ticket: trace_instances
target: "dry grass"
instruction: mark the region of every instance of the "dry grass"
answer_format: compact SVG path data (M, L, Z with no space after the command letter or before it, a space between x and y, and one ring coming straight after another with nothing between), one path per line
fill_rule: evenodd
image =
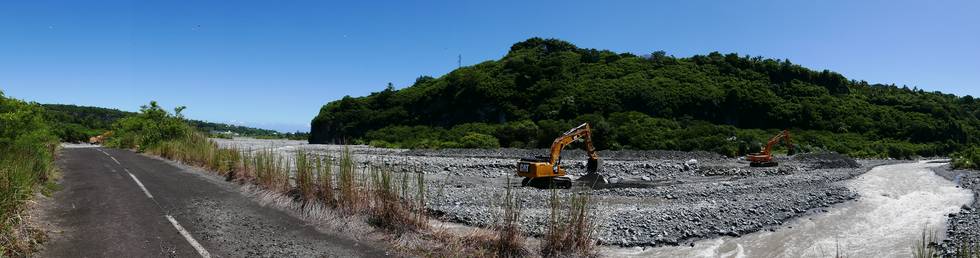
M371 205L370 216L370 223L376 226L400 234L407 232L417 232L428 228L427 220L418 214L424 214L424 207L419 207L419 203L413 201L408 198L408 177L407 173L403 173L401 186L395 183L393 168L386 166L372 166L370 170L372 184L373 198ZM419 193L424 194L424 185L416 185L420 189ZM420 180L417 182L424 182Z
M595 212L592 208L591 193L580 192L572 194L564 204L560 199L556 189L551 189L548 229L542 239L541 254L545 257L594 257L598 255L595 245L594 235L597 230Z
M507 178L506 187L501 206L502 212L502 221L495 227L496 235L494 248L498 257L523 257L529 254L526 248L526 238L521 230L520 219L522 208L518 198L512 192L512 188L510 178Z

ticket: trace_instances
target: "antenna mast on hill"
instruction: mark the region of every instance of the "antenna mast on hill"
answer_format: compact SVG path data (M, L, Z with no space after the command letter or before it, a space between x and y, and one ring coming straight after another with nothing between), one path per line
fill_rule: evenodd
M460 55L459 53L458 58L457 65L458 63L458 68L461 68L461 53Z

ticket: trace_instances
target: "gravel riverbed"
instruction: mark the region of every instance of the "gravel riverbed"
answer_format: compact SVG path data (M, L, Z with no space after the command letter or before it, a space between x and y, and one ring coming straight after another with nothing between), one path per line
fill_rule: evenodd
M954 170L948 165L944 166L933 168L934 172L939 175L958 184L959 187L972 190L974 194L974 200L972 204L963 206L958 213L950 214L947 220L946 239L939 246L940 249L944 256L952 256L957 250L971 245L975 248L980 248L980 171L972 170Z
M743 161L705 152L653 151L601 151L599 155L603 161L602 172L610 182L593 190L583 185L556 191L564 199L571 195L592 192L597 213L598 237L601 244L623 246L657 246L686 244L701 239L723 236L734 236L777 227L789 219L807 214L823 212L831 205L858 198L841 182L864 173L875 166L895 162L876 160L854 160L838 154L802 154L791 157L777 157L781 166L768 168L753 168ZM429 192L428 205L432 213L442 220L477 226L492 226L501 215L498 203L509 181L522 206L522 226L531 236L545 233L551 191L520 186L520 178L513 176L518 158L547 154L545 149L507 149L477 150L473 149L419 150L382 149L356 145L352 150L361 164L387 164L395 167L397 171L425 172ZM342 147L334 145L310 145L299 141L239 139L232 140L216 139L219 145L250 149L270 148L288 154L300 149L322 155L337 156ZM575 177L585 172L585 153L580 150L568 150L563 153L563 166Z

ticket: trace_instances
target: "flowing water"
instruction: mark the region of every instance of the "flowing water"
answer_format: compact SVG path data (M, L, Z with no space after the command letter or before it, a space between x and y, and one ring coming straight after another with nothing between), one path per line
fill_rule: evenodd
M640 249L630 248L606 250L605 255L624 257L860 257L910 257L912 247L917 239L921 239L924 230L941 234L945 229L946 215L958 211L960 206L972 202L973 195L969 190L958 188L954 183L934 174L929 168L944 165L930 162L918 162L877 167L857 178L846 182L847 187L860 194L859 200L827 208L828 212L801 218L785 224L774 232L764 231L737 237L724 237L699 241L693 247L687 246Z

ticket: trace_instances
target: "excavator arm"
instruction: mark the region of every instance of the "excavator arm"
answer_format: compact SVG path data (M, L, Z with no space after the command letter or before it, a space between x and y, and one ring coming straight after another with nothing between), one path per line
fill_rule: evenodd
M781 142L785 143L791 155L793 152L793 146L791 140L791 135L788 130L784 130L778 134L770 139L767 143L765 147L758 153L748 155L746 158L751 162L750 165L756 167L764 167L775 166L778 164L773 161L772 154L773 148Z
M588 167L587 165L588 172L592 173L596 172L598 164L598 156L593 145L591 137L591 129L588 123L583 123L577 127L573 128L566 132L561 136L555 139L550 150L550 164L553 164L553 170L557 171L561 160L561 151L568 145L577 140L584 138L585 145L585 149L589 157Z
M779 144L780 142L784 142L787 146L790 152L792 152L793 144L792 146L790 132L787 130L783 130L783 131L770 139L767 143L766 147L762 150L761 154L766 155L771 155L773 149L775 145Z

